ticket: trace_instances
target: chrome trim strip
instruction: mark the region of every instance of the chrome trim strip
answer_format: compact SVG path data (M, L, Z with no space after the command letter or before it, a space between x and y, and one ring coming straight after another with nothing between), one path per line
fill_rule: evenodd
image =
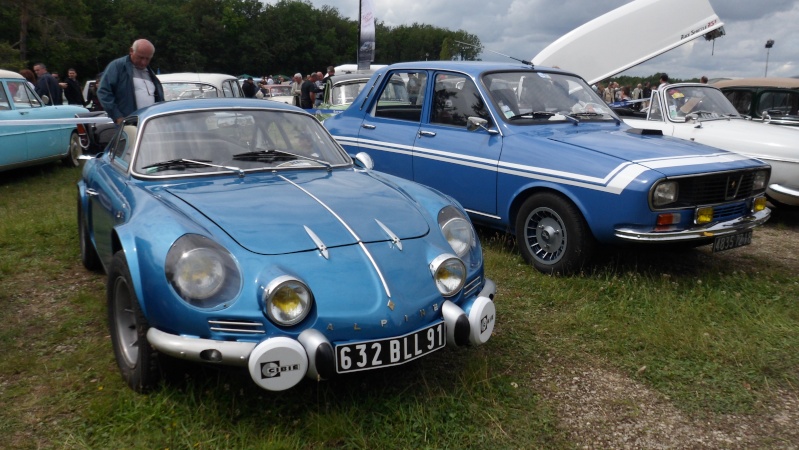
M300 190L313 199L330 212L348 231L356 240L356 241L371 263L380 279L389 300L391 299L391 295L390 290L385 278L373 257L361 239L355 232L341 217L326 204L307 190L282 175L278 175L279 178L290 184Z

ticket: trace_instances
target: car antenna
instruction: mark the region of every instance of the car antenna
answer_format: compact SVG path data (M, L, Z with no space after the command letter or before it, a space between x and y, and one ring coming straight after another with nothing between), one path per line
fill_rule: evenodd
M513 57L496 51L488 49L483 49L476 45L456 40L455 42L461 44L470 46L497 54L501 55L520 62L523 64L528 65L534 69L534 66L532 62L525 60Z

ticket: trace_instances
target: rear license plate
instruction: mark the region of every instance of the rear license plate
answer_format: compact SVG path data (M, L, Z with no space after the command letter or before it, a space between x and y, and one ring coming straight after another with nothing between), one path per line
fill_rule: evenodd
M445 325L442 321L420 330L403 336L378 340L336 345L336 357L337 373L343 373L359 371L398 365L426 355L446 346L446 336Z
M715 237L713 244L713 252L724 251L751 244L752 238L752 230L748 230L743 232L730 235Z

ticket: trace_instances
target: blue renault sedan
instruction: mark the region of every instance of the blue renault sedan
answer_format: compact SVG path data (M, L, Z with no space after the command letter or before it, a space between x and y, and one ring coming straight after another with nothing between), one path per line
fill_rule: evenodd
M577 74L523 64L438 61L394 64L377 71L348 109L324 121L325 126L350 154L369 152L377 169L435 188L459 201L475 223L514 233L521 255L543 273L569 273L580 269L588 262L600 243L712 245L715 252L751 244L752 229L770 218L764 194L770 174L770 166L758 160L706 146L662 136L662 132L626 126Z
M400 178L372 171L369 157L361 154L354 162L313 116L294 106L254 99L200 99L188 102L165 102L140 110L126 119L104 153L85 161L77 199L81 259L87 268L107 271L108 320L115 357L124 380L136 391L146 391L157 385L162 363L177 359L199 363L243 367L258 386L273 392L290 388L306 378L317 380L342 374L394 366L428 356L446 346L481 345L491 337L495 319L495 284L484 276L482 250L468 216L458 203L441 193Z
M73 119L79 114L89 113L87 109L75 105L45 106L21 74L5 70L0 70L0 171L62 160L65 165L76 167L79 163L79 158L82 151L76 123L58 123L52 119ZM24 120L43 120L50 120L52 123L20 124Z

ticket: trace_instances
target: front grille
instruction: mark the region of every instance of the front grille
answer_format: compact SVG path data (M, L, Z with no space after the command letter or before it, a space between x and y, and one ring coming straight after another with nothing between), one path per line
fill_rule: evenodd
M211 331L218 332L240 333L253 334L264 334L265 332L263 323L246 320L233 320L229 319L221 320L209 319L208 321Z
M473 295L481 286L482 281L482 277L479 276L474 279L470 281L464 286L463 291L463 295L467 298Z
M735 202L737 203L715 206L713 209L713 222L730 220L746 214L750 212L750 209L745 202Z
M736 203L762 193L764 189L754 191L753 186L756 170L734 171L670 179L679 183L678 201L666 206L665 209L717 205L727 203Z

